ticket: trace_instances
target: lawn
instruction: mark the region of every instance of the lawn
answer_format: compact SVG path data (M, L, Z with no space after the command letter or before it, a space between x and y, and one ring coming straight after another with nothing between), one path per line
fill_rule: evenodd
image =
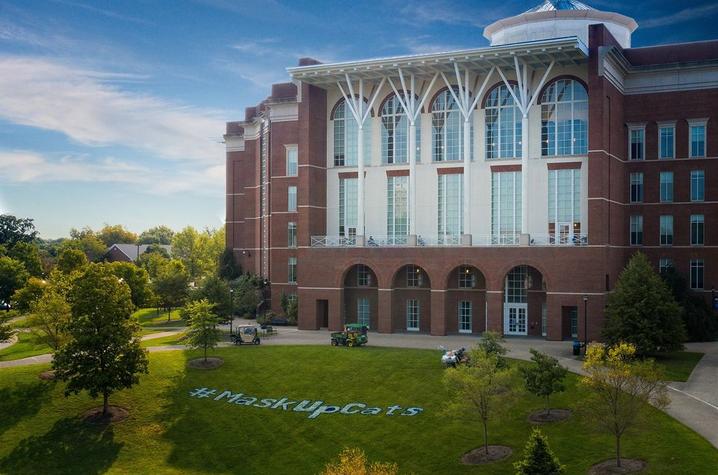
M51 350L49 346L40 340L39 336L30 332L17 332L18 341L16 343L0 351L0 361L4 361L20 359L32 356L35 356L51 352Z
M656 361L657 364L663 367L665 379L668 381L687 381L694 368L704 355L704 353L697 352L677 351L652 356Z
M186 344L182 339L183 334L172 335L163 337L146 340L141 341L141 347L159 346L168 345L175 345Z
M186 325L186 322L180 318L180 313L179 309L173 310L170 312L169 321L168 318L168 313L165 311L160 311L159 314L155 308L143 308L136 311L133 315L143 327L182 327Z
M150 374L142 377L140 386L114 395L110 402L130 408L131 418L106 428L86 425L76 416L97 404L84 394L63 398L63 384L40 381L36 376L46 365L0 369L0 472L21 474L52 473L212 473L309 474L316 473L345 446L364 448L370 459L397 462L403 473L459 474L466 473L513 474L512 463L518 458L532 426L525 420L528 413L541 406L541 401L529 395L518 400L504 417L490 425L491 443L513 446L515 454L508 460L479 468L459 465L459 455L481 444L481 425L448 417L443 411L446 395L440 380L443 372L436 351L363 347L357 349L302 346L247 346L219 349L215 353L225 359L224 365L215 371L186 370L186 359L197 354L178 351L151 354ZM648 474L710 474L718 464L718 452L705 439L659 411L654 411L648 427L640 433L626 434L623 455L648 460ZM293 401L320 400L339 405L355 402L383 408L393 405L424 408L423 413L413 416L323 414L311 420L306 413L244 406L207 398L189 397L195 388L225 389L261 398L287 398ZM543 427L553 448L570 474L584 473L591 464L612 457L613 447L610 437L595 434L576 416L566 422ZM577 377L570 375L567 392L555 398L554 407L578 408L581 398L576 389Z

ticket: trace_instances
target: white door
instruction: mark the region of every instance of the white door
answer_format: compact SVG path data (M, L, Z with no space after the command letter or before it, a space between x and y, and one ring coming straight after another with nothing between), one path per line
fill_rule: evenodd
M504 333L508 335L527 335L527 303L504 303Z
M572 228L571 224L567 223L559 223L558 226L559 233L558 234L559 244L566 244L571 243L573 238L572 233Z

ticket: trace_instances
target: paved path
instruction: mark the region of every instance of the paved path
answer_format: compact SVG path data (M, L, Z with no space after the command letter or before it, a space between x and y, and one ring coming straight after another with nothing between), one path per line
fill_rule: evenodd
M8 340L4 342L0 342L0 350L2 350L6 348L15 344L18 340L16 335L12 335L9 340Z
M687 382L673 382L669 385L672 402L665 411L670 415L703 436L713 445L718 448L718 342L687 344L687 350L707 353L698 364ZM476 344L479 338L467 336L433 336L418 334L385 334L371 333L369 338L371 346L428 349L436 349L440 346L455 348L463 346L468 348ZM570 342L552 342L541 339L521 338L506 338L506 345L509 357L528 361L531 357L529 349L533 348L556 357L560 362L572 372L582 375L581 361L572 356ZM325 330L315 331L304 331L291 327L279 327L277 335L262 340L262 345L329 345L329 332ZM51 355L41 355L19 360L0 362L0 368L51 362ZM147 348L151 352L174 351L186 349L184 345L164 345ZM173 330L146 335L141 339L149 340L175 334L179 331ZM440 355L437 351L437 362Z

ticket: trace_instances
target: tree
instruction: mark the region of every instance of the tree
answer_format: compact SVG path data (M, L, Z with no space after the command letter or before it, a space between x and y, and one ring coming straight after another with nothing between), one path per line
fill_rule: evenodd
M33 219L27 218L18 218L12 215L6 214L0 215L0 245L4 245L8 248L12 248L16 244L20 242L31 243L37 236L37 232L33 223Z
M444 382L450 394L450 401L446 408L449 413L465 417L478 418L483 426L485 451L488 455L488 423L506 408L510 399L511 389L512 370L507 367L500 367L497 354L488 353L483 349L477 347L471 351L469 364L447 369L444 375Z
M31 315L30 322L32 327L40 334L41 340L53 349L53 351L57 351L68 338L67 329L71 321L71 308L64 296L57 288L50 287L39 300L33 303L30 309Z
M621 467L621 437L630 429L639 425L644 419L651 405L660 409L665 408L670 401L662 373L652 359L642 360L636 358L636 348L634 344L621 342L611 347L601 344L589 344L583 366L587 375L580 380L582 384L589 392L589 396L583 400L583 409L598 428L612 435L615 440L616 466Z
M9 313L4 314L0 314L0 343L6 342L15 334L15 330L10 326L9 321L13 314Z
M205 299L188 303L184 310L189 322L189 326L185 333L185 339L190 347L194 349L203 349L204 353L204 361L207 362L207 353L208 349L216 347L221 338L221 333L217 326L219 323L219 319L212 309L212 304Z
M138 265L147 271L151 281L155 279L158 275L161 268L165 266L169 262L169 258L157 253L146 253L141 254L138 260Z
M218 273L221 278L228 281L234 280L241 276L242 272L240 267L235 258L233 251L229 248L225 248L222 252L220 256Z
M558 475L564 473L565 467L561 465L558 459L550 449L547 438L543 435L539 429L535 428L532 432L524 450L524 458L518 462L514 463L514 468L517 470L516 475Z
M226 320L229 316L232 310L232 304L229 284L217 276L210 276L204 279L196 294L196 300L205 299L213 305L213 310L221 320Z
M549 399L552 394L558 392L563 392L565 388L564 380L568 372L567 369L559 364L557 359L533 349L530 349L532 356L533 365L526 367L521 367L520 371L524 379L526 389L531 393L539 397L545 398L545 409L547 414L550 413L550 403Z
M105 226L95 234L97 238L104 243L105 247L109 247L115 244L135 244L139 237L134 233L126 229L121 224L113 225L109 225L105 224Z
M113 262L106 264L114 275L122 279L130 287L133 305L138 308L143 307L150 297L152 290L150 286L149 276L146 270L129 262Z
M15 291L11 299L14 308L20 312L23 313L29 312L32 305L42 297L44 291L47 286L47 281L34 277L30 277L25 284L25 286Z
M668 269L661 273L661 277L666 283L675 299L683 309L682 316L687 335L688 341L712 341L718 338L718 319L710 306L702 296L697 294L689 289L686 277L677 271L670 265Z
M170 255L166 248L165 248L158 244L150 244L145 250L142 254L158 254L163 257L169 259Z
M235 307L236 311L239 315L243 315L247 314L254 315L260 300L259 293L260 280L255 276L245 274L232 284L234 291L233 295L235 300Z
M346 448L339 454L339 459L334 462L329 462L321 473L321 475L398 475L399 471L398 466L394 463L375 462L371 463L367 460L365 453L360 449L356 448L352 449Z
M85 228L80 231L72 229L70 233L73 239L62 241L59 246L59 252L68 249L76 249L84 252L88 260L92 262L97 262L103 257L108 247L98 238L96 236L92 230L88 228Z
M192 281L199 281L204 277L216 273L220 255L225 247L224 238L224 229L214 230L207 229L203 232L199 232L194 228L190 226L175 234L172 240L172 256L181 260L186 267Z
M163 225L160 225L146 230L141 233L138 239L138 244L155 244L170 245L172 241L172 237L174 236L174 231L168 227Z
M29 277L29 275L21 262L6 256L7 257L0 257L0 302L9 303L11 298L16 291L24 286Z
M294 298L290 298L287 306L286 315L289 324L297 324L298 312L298 299L295 295Z
M611 345L623 342L634 344L639 355L681 349L686 336L681 316L681 309L674 299L665 283L653 269L645 255L639 252L634 255L618 278L614 291L607 296L606 321L603 332L606 342Z
M499 367L507 367L508 363L504 356L507 352L507 349L503 345L504 341L499 333L492 331L486 331L482 334L482 338L478 344L479 348L484 350L487 354L496 356L496 360Z
M57 269L64 273L68 274L82 269L88 264L88 260L84 252L78 249L67 248L60 253L57 263Z
M53 367L59 380L66 381L65 395L75 394L85 390L94 398L103 395L103 416L107 416L109 396L115 391L133 386L139 381L139 374L147 373L148 361L146 351L140 347L139 325L132 317L133 307L129 285L119 280L106 266L94 264L87 267L80 276L76 278L70 293L71 318L67 326L69 341L56 351L53 361Z
M159 300L161 306L168 311L168 321L170 320L172 308L181 306L184 302L188 295L189 275L181 261L172 259L166 262L163 266L158 269L156 278L152 281L153 289Z
M10 257L22 262L27 272L34 277L41 277L43 274L43 268L39 250L34 244L23 242L19 242L10 248L7 254Z

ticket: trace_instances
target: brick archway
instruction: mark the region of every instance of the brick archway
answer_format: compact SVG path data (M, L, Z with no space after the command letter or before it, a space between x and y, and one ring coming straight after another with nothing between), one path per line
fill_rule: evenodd
M377 275L369 265L361 263L357 263L350 266L343 274L342 286L343 300L343 323L361 323L368 324L369 328L373 330L379 328L379 285Z

